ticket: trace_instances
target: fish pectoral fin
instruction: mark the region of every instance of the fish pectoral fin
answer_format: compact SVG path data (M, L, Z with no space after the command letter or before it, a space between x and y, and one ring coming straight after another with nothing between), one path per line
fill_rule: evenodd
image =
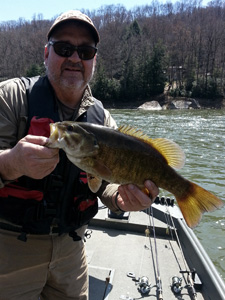
M102 178L106 180L110 178L112 173L110 169L101 162L101 161L94 159L91 163L91 168L94 172L93 173L98 175L90 175L90 172L88 175L88 185L92 192L97 192L100 187L102 183Z
M88 187L89 185L90 190L94 193L96 193L99 189L102 183L102 179L96 176L90 175L92 174L87 173Z

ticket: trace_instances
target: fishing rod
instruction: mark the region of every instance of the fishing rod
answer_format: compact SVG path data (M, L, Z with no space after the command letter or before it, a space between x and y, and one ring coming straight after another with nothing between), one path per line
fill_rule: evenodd
M153 262L154 266L157 265L154 268L156 273L156 284L157 290L158 300L163 300L162 279L161 281L161 279L159 267L158 252L155 229L154 219L152 207L151 205L150 208L147 209L147 213L149 218L149 225L152 226L154 242L155 252L155 260L153 256ZM153 255L153 251L151 243L150 232L150 228L149 230L148 225L145 233L149 238L149 239L152 251L152 257ZM152 224L151 222L152 219Z
M180 249L181 255L185 269L186 270L182 270L180 264L178 263L180 269L180 273L183 274L187 274L187 282L189 286L188 291L193 300L197 300L197 293L194 286L194 278L196 273L194 269L192 270L188 270L188 268L184 255L181 245L179 237L175 226L174 221L169 209L169 205L167 199L165 199L164 203L166 206L166 211L169 215L172 226L174 229L175 234L179 249ZM176 276L175 275L172 279L172 289L175 294L179 294L181 291L181 285L182 279ZM172 239L173 240L174 240L173 235L173 233L169 224L168 216L164 213L165 218L167 226L170 232ZM178 262L178 257L177 260Z

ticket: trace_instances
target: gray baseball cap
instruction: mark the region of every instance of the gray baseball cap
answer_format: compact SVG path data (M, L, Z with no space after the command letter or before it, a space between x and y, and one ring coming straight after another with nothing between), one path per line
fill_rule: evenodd
M50 38L50 37L55 29L61 24L67 21L78 21L83 22L89 25L94 37L96 44L99 42L99 34L91 19L86 15L77 10L71 10L62 14L56 18L56 19L49 30L48 34L47 35L48 41Z

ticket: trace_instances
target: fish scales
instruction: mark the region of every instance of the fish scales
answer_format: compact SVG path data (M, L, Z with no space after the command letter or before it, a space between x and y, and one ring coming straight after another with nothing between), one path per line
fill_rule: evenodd
M183 181L182 189L188 188L189 186L188 182L171 168L171 167L165 164L165 158L153 149L149 150L150 146L143 144L143 150L147 150L148 152L141 151L141 142L136 139L132 139L128 142L129 137L124 136L124 141L128 141L122 146L119 144L113 143L113 136L111 140L111 147L107 147L106 144L98 139L100 148L99 149L98 158L103 161L105 164L112 172L111 182L123 184L134 182L140 187L144 186L144 181L149 178L162 188L167 190L174 194L178 190L177 186L179 181L179 186L181 190L180 182ZM139 147L139 151L136 151L137 143Z
M178 145L169 140L160 138L156 139L151 139L140 131L128 126L121 127L117 130L103 126L86 123L82 123L66 121L51 124L51 134L48 142L46 146L53 148L62 148L66 153L69 160L83 170L88 173L88 183L91 190L95 192L100 188L102 179L112 183L124 184L131 183L135 184L142 188L145 180L150 179L158 186L172 193L175 197L185 219L187 223L190 227L194 227L199 223L202 213L215 210L223 205L222 201L214 195L192 182L181 176L174 168L180 169L183 166L185 158L183 151Z
M122 134L122 135L117 131L112 130L109 140L105 138L106 135L103 127L102 135L98 129L98 128L93 127L88 130L93 133L96 137L99 145L98 158L101 161L111 170L112 173L108 181L123 184L134 182L140 187L144 187L144 181L151 176L152 180L158 184L164 181L164 177L165 168L162 173L162 161L165 165L165 160L163 156L152 148L151 146L133 137ZM84 124L83 128L85 128Z

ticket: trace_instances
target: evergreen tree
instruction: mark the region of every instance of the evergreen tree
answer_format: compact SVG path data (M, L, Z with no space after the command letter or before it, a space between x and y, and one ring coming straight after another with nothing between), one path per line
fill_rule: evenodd
M143 92L146 98L152 95L156 95L164 92L165 84L166 80L165 71L165 54L163 47L159 44L157 44L153 49L151 56L147 55L146 59L144 62L143 83Z
M115 78L111 79L107 77L103 66L102 66L100 62L98 68L92 83L91 81L91 86L93 94L95 97L103 101L112 100L117 100L119 96L120 92L120 83Z
M28 70L27 69L26 75L27 77L31 77L40 75L44 75L45 73L45 69L44 64L32 64Z

